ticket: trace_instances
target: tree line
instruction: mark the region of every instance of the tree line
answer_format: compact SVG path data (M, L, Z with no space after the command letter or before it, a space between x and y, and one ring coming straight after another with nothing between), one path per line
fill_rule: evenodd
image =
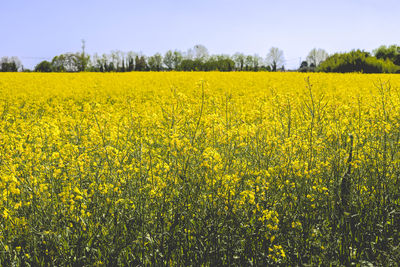
M383 45L373 51L372 53L360 50L353 50L349 52L339 53L335 53L329 56L323 49L313 49L309 54L306 61L302 62L298 70L304 72L326 72L347 73L351 72L372 73L400 73L400 46L396 45L387 46Z
M97 53L91 56L85 52L85 42L82 40L82 51L75 53L67 53L55 56L51 61L44 60L35 66L34 71L39 72L80 72L84 71L95 72L120 72L143 71L259 71L285 71L285 60L283 51L275 47L271 47L265 58L258 55L245 55L244 53L210 55L207 48L202 45L196 45L185 52L174 50L168 50L164 55L157 53L151 56L147 56L141 53L132 52L112 51L108 54L97 55ZM349 72L376 73L400 73L400 46L393 45L389 46L382 46L376 49L371 53L360 50L353 50L349 52L329 54L324 50L315 48L310 51L305 59L295 71L306 72L338 72L342 73ZM0 72L31 71L25 69L17 57L2 57L0 61Z
M237 53L231 56L226 54L216 55L210 55L207 48L202 45L197 45L185 52L175 50L168 50L164 55L157 53L151 56L147 56L141 53L132 52L112 51L108 54L99 55L95 54L90 57L84 53L84 49L79 53L68 53L56 56L50 61L42 61L36 66L34 70L40 72L76 72L80 71L103 72L119 72L142 71L245 71L271 71L283 66L283 52L276 48L271 48L269 58L273 59L273 54L276 49L281 52L280 59L271 60L271 64L257 54L253 55L246 55L242 53Z

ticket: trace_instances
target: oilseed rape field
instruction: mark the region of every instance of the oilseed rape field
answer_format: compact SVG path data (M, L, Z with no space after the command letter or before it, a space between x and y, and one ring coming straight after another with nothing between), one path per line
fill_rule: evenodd
M400 259L400 75L272 73L137 72L133 73L61 73L53 74L19 73L0 74L0 265L38 266L123 266L162 265L182 266L349 265L396 265Z

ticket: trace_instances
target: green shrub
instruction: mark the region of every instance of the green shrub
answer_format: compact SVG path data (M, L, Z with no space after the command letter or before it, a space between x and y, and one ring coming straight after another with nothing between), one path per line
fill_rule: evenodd
M347 53L336 53L328 58L323 62L322 62L318 68L318 71L325 72L335 72L344 73L351 72L374 73L395 73L400 70L400 67L395 65L394 63L389 60L378 59L372 56L367 52L358 50L354 50Z

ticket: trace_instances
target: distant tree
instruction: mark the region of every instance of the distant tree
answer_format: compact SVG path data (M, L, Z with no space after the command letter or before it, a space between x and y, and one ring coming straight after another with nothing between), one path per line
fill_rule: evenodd
M284 63L284 58L283 51L275 47L271 47L268 54L267 55L267 61L272 71L277 71L278 68L282 68L282 67Z
M387 46L381 45L383 46L381 46L373 51L374 54L376 58L386 60L390 60L395 64L400 66L400 46L395 45Z
M154 56L150 56L147 61L149 69L151 70L149 71L157 71L156 64Z
M300 72L307 72L314 71L315 68L310 69L307 61L302 61L298 70Z
M12 58L6 57L2 57L0 60L0 71L3 72L16 72L23 69L23 67L20 60L16 57L10 57Z
M133 71L134 69L134 58L129 58L127 71Z
M242 71L244 67L245 61L245 55L242 53L241 53L238 52L233 55L233 60L235 63L237 71L238 70Z
M201 59L183 59L180 65L179 69L183 71L201 71L205 70L205 65L207 65L200 60Z
M17 70L18 71L23 70L23 66L19 58L15 56L12 56L10 60L10 61L14 63Z
M117 58L118 56L116 71L121 72L125 72L125 68L126 66L125 61L126 57L126 53L122 51L117 50L116 52Z
M217 71L215 70L222 71L231 71L234 69L235 65L234 61L228 56L226 55L215 55L215 56L208 57L210 58L203 64L203 70L208 71Z
M254 71L258 71L260 68L262 64L262 59L258 54L254 54L253 57L253 69Z
M218 60L217 56L210 56L207 61L203 63L202 70L207 71L219 70L218 69Z
M108 65L106 65L106 71L111 72L115 72L116 70L116 68L114 62L110 61Z
M97 53L94 53L89 64L88 70L93 72L97 72L100 71L101 66L101 62L100 59L101 59Z
M146 59L144 55L140 56L139 58L138 54L135 59L135 71L145 71L147 70L147 66Z
M17 72L18 70L17 66L16 66L15 62L2 62L1 65L1 71L4 72Z
M307 56L306 60L309 66L313 65L314 66L316 67L320 65L320 63L324 61L329 56L327 52L326 51L322 49L317 49L315 48L311 50Z
M164 65L165 64L169 71L170 70L174 69L174 55L173 51L169 50L165 53L163 60Z
M101 64L102 66L100 71L105 72L106 72L110 71L108 66L109 64L109 56L106 54L102 54L101 60Z
M121 50L119 54L120 58L120 65L118 71L123 72L125 72L126 64L126 53L122 51Z
M46 61L43 61L36 65L34 70L37 72L51 72L53 71L53 67L51 63L51 62L44 60Z
M179 65L179 70L184 71L190 71L194 70L194 64L192 59L183 59L181 62L180 67Z
M153 56L156 64L155 63L156 67L157 71L158 71L162 70L163 60L162 55L159 53L157 53Z
M233 71L235 67L235 63L229 55L223 55L225 54L217 56L219 64L219 68L217 68L221 71Z
M254 61L253 56L249 55L248 54L245 58L245 70L248 71L253 70L254 68Z
M56 56L52 59L51 63L53 71L58 72L62 72L66 71L65 65L66 65L65 61L65 57L62 53L61 55Z
M113 62L114 70L116 71L120 71L122 67L123 57L124 57L122 51L118 50L112 50L109 58L111 62L112 64Z
M183 58L183 56L181 52L177 50L176 49L173 53L173 68L176 69L178 68Z
M301 68L307 68L308 66L308 62L306 61L302 61L300 67Z
M134 64L135 66L134 62L136 55L137 54L131 51L129 52L128 52L126 57L127 63L127 71L133 71L134 69Z
M60 72L66 71L67 72L75 72L79 71L79 59L80 55L78 52L77 54L71 53L67 53L56 56L52 59L53 71Z
M376 73L394 73L400 71L400 67L395 65L393 62L388 59L387 60L379 59L370 55L370 53L363 51L358 50L354 50L347 53L337 53L333 55L328 57L325 61L321 63L317 69L318 71L327 72L338 72L342 73L349 72Z
M162 68L163 59L160 53L156 53L156 54L148 58L148 65L150 70L153 71L160 71Z
M126 53L122 51L117 50L113 50L110 54L103 54L101 57L96 54L93 55L90 68L91 71L110 72L114 71L119 72L131 71L135 70L135 64L136 56L138 61L140 61L142 56L138 56L138 53L130 52ZM146 61L145 57L143 56L144 60ZM140 66L137 67L141 68Z
M298 70L300 72L314 72L318 69L317 68L314 63L310 63L310 64L306 61L302 61Z
M122 65L120 69L121 72L125 72L126 71L125 64L125 58L122 58Z

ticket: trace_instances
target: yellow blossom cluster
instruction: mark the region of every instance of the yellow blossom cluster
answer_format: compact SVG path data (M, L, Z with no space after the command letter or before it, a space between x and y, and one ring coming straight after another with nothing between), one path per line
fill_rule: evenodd
M146 73L106 73L52 74L20 73L0 74L0 265L28 263L32 265L91 265L96 263L130 265L243 265L304 264L310 262L325 265L322 251L330 250L331 255L347 255L344 248L360 246L365 231L391 233L394 243L399 210L400 128L400 76L390 75L274 73L211 73L152 72ZM375 224L368 221L367 216L386 220L380 223L385 231L374 231ZM355 259L368 254L347 253ZM351 233L352 239L345 238L342 233Z

